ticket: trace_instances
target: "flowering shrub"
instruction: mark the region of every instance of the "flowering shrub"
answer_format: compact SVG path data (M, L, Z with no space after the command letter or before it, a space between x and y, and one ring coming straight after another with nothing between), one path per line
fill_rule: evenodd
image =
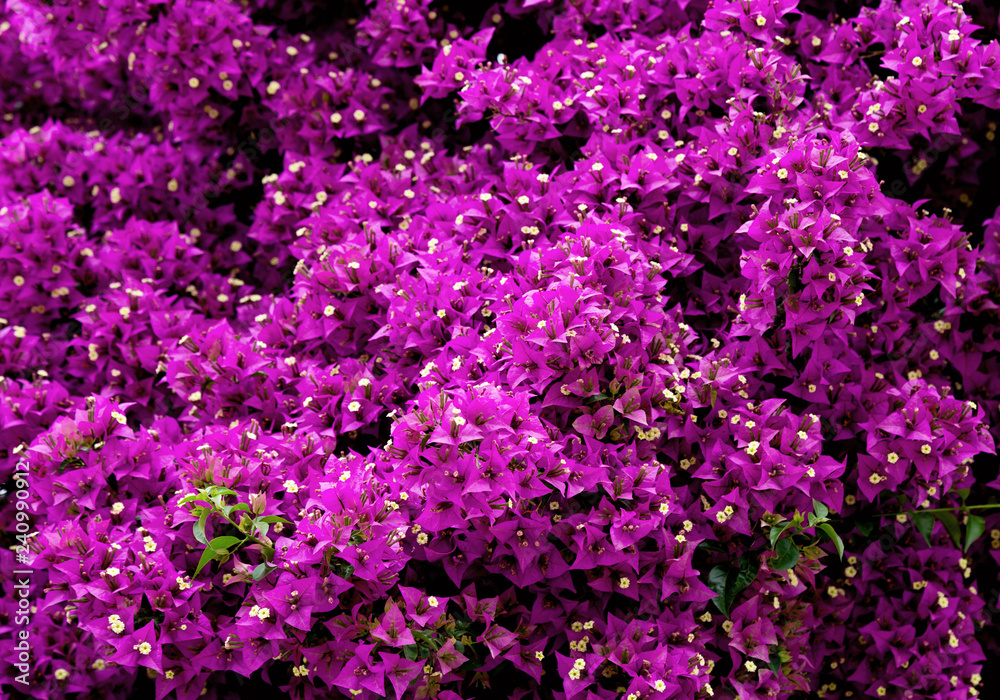
M521 1L448 7L425 0L336 3L193 0L99 4L9 0L0 18L0 471L2 510L0 649L12 661L30 639L28 659L0 670L2 693L37 698L481 698L664 700L668 698L971 698L1000 681L984 661L1000 652L993 616L1000 604L1000 471L1000 210L995 210L1000 51L995 11L947 0L827 3L816 0Z

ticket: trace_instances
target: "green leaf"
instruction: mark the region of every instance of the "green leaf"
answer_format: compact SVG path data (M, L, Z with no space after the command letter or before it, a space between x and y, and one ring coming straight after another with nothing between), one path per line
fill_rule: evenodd
M746 588L756 579L760 564L756 556L748 552L741 557L736 567L716 566L709 572L707 586L719 595L712 601L720 611L727 616L733 603Z
M971 489L967 488L965 489L954 489L955 493L959 496L963 505L964 505L967 499L971 492Z
M740 559L740 566L736 581L735 588L730 602L736 598L740 593L756 580L760 566L760 562L757 556L751 553L746 553Z
M284 518L280 516L272 515L270 516L266 516L261 518L257 518L257 522L266 523L274 523L278 522L285 523L290 523L291 521Z
M950 513L939 513L935 516L944 526L956 547L961 547L961 529L958 521L954 514Z
M935 520L934 515L929 513L914 513L911 517L917 529L925 539L926 543L930 546L932 533Z
M842 540L831 525L828 523L819 524L819 529L828 535L831 540L834 544L841 560L843 559L844 547Z
M729 569L724 565L717 565L710 570L707 579L707 586L718 595L713 600L713 602L722 614L727 614L727 609L725 599L726 581L728 577Z
M772 527L769 534L770 545L773 550L776 542L782 533L792 525L792 521L785 521Z
M240 538L232 536L221 536L215 538L208 543L208 547L221 554L227 553L228 549L243 542L244 540Z
M812 500L813 507L813 511L818 519L824 518L828 516L829 512L829 508L825 504L821 503L815 499Z
M210 548L206 548L204 551L195 571L195 577L202 569L206 565L213 560L216 554L215 551Z
M985 531L985 520L982 516L974 515L969 515L966 524L966 537L964 551L967 552L970 547Z
M770 661L768 662L767 666L773 673L777 674L780 672L781 660L779 654L778 647L772 644L769 648L769 657Z
M266 563L261 563L254 569L252 573L252 577L254 581L259 581L267 575L268 571L268 567Z
M855 519L854 524L855 527L862 536L868 537L875 528L875 523L872 521Z
M791 538L786 538L778 541L775 549L776 555L772 560L772 568L776 570L784 570L792 568L799 561L799 550Z
M709 572L707 579L707 587L721 597L724 594L726 577L728 572L728 566L721 564L712 568Z
M717 389L714 383L710 387L711 409L714 410L717 399Z
M695 553L701 551L723 553L727 551L718 540L704 540L695 547Z
M208 544L207 537L205 531L208 516L211 511L206 511L201 516L194 526L194 535L197 541L202 544Z
M200 493L196 494L190 494L182 498L178 501L178 505L183 505L196 500L208 500Z

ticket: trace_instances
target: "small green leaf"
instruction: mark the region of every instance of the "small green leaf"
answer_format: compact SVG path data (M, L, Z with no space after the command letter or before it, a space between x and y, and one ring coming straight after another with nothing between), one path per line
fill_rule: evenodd
M713 540L704 540L695 547L695 553L704 551L707 552L711 552L724 553L726 550L719 541Z
M707 586L718 595L712 601L723 615L727 613L725 598L726 581L728 577L729 571L725 565L717 565L710 570L707 579Z
M778 541L775 549L776 555L772 560L771 567L776 570L784 570L792 568L798 562L800 554L798 549L790 537Z
M724 594L726 577L728 572L728 567L721 564L712 568L709 572L707 579L707 587L720 596Z
M769 657L770 661L768 662L767 666L773 673L777 674L780 672L781 660L779 654L778 648L775 644L769 647Z
M230 536L221 536L215 538L208 543L209 548L221 554L227 553L229 548L244 542L241 538Z
M813 512L815 513L816 517L821 519L827 517L829 513L829 508L824 504L820 502L815 499L812 500L813 508Z
M204 551L195 571L195 576L211 561L212 561L216 554L215 551L210 548L206 548Z
M956 489L955 492L960 498L963 505L964 505L967 499L971 492L972 489L966 488L964 489Z
M717 389L714 383L710 387L711 409L714 410L717 399Z
M285 523L290 523L291 521L284 518L280 516L272 515L270 516L266 516L261 518L257 518L257 522L268 523L274 523L278 522Z
M967 552L970 547L985 531L985 520L982 516L974 515L969 515L966 525L966 537L964 551Z
M194 535L197 541L202 544L208 544L208 542L205 530L208 516L211 511L205 511L194 525Z
M834 544L841 560L843 559L844 547L842 539L840 537L829 523L824 523L819 525L819 529L828 535L831 540Z
M200 493L196 494L190 494L182 498L178 501L178 505L183 505L196 500L208 500Z
M776 542L782 533L792 525L792 521L785 521L772 527L769 534L770 545L773 550Z
M875 528L875 522L868 520L855 519L854 526L863 537L868 537Z
M936 517L942 523L956 547L961 547L961 529L958 521L954 514L950 513L938 513Z
M916 513L911 516L917 529L925 539L929 547L931 543L930 537L932 536L935 519L933 514L925 513Z
M267 569L268 569L267 564L261 563L254 569L252 573L252 577L254 581L259 581L266 576L268 572Z
M740 565L733 592L730 603L756 579L760 566L760 562L757 556L750 553L745 553L740 559Z

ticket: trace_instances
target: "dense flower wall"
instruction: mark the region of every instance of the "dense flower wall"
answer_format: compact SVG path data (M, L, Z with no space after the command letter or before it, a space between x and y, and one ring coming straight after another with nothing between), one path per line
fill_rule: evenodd
M996 144L1000 88L997 12L982 2L765 0L451 0L241 0L7 0L0 11L0 598L0 695L39 698L262 698L648 700L675 698L968 698L995 694L1000 550L996 442L1000 434L1000 189Z

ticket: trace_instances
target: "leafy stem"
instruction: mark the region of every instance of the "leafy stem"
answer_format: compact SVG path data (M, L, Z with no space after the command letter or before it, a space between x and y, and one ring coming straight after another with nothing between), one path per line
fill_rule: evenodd
M211 560L223 561L249 542L258 547L264 560L252 572L253 580L258 581L276 568L271 565L274 553L273 543L267 536L272 523L286 523L291 522L279 516L261 516L267 501L262 494L252 498L253 503L239 502L227 505L226 500L229 496L239 497L233 489L218 485L211 485L180 499L179 506L195 502L207 502L210 506L194 505L192 509L199 517L193 528L193 534L198 542L206 546L195 571L196 576ZM219 517L238 531L243 537L225 535L208 540L206 529L209 519L214 515ZM230 515L235 512L243 512L239 524Z

